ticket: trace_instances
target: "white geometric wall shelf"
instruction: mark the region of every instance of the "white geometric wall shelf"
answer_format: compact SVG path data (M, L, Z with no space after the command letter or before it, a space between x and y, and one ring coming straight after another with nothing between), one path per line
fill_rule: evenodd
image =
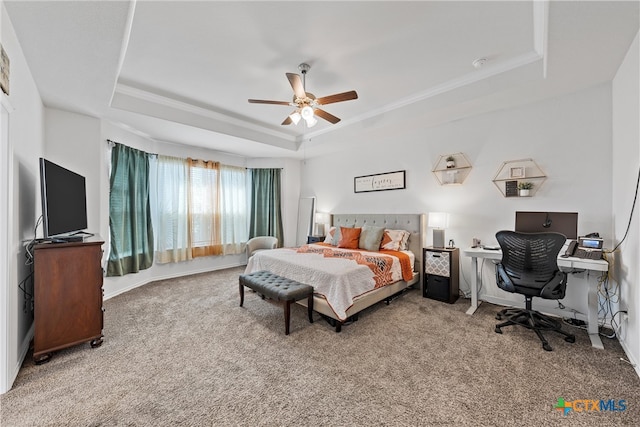
M503 162L494 177L493 182L503 195L505 197L520 197L533 196L537 191L547 177L534 160L529 158L529 159L512 160ZM522 191L521 187L526 187L527 182L530 186L529 191Z
M471 164L465 155L461 152L459 153L449 154L440 156L432 171L440 184L441 185L445 185L462 184L471 170Z

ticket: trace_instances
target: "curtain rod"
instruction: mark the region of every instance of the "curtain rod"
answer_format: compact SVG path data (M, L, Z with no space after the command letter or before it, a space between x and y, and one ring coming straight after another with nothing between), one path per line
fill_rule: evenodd
M150 153L143 150L139 150L135 148L128 146L125 144L120 143L112 140L110 139L106 139L107 143L112 149L115 144L117 144L127 146L127 147L135 149L139 151L141 151L148 155L157 157L159 155L156 153Z
M115 144L126 145L110 139L106 139L107 142L110 147L113 147ZM245 169L273 169L284 170L284 168L250 168L246 167ZM143 150L138 150L144 152L149 155L157 157L159 155L156 153L149 153ZM219 162L221 165L223 164ZM129 147L132 148L134 147Z

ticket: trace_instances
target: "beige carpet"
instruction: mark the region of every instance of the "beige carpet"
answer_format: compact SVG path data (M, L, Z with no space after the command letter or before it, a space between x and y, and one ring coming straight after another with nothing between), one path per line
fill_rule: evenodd
M175 426L380 426L470 425L474 426L637 425L640 418L640 381L633 368L619 359L625 356L617 341L604 339L605 351L592 349L586 332L576 329L577 341L572 345L553 335L548 336L554 352L545 352L532 332L507 327L502 336L493 332L495 306L484 303L474 316L466 316L467 299L452 305L422 298L418 290L409 291L388 306L380 304L362 313L359 320L338 334L316 314L314 325L308 323L304 307L294 306L290 336L284 336L283 309L247 291L244 308L239 307L237 279L242 267L154 283L105 301L105 343L95 350L86 344L56 353L48 364L35 366L28 357L11 391L0 397L2 426ZM626 412L573 412L566 415L553 408L559 399L626 400Z

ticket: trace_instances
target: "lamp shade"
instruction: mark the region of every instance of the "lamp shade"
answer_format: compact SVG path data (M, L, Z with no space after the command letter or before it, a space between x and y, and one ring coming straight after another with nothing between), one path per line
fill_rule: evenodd
M428 227L442 229L447 228L449 224L449 214L442 212L429 212L428 217Z
M296 111L289 116L292 121L296 126L302 117L300 113Z
M315 220L317 232L317 235L324 235L325 233L325 225L329 223L330 221L330 216L328 213L320 212L316 212L315 215Z
M330 221L330 217L329 213L321 212L317 212L315 215L315 222L319 224L328 224Z
M307 121L311 118L313 117L314 113L313 109L309 106L308 105L304 107L303 107L300 112L301 116Z
M310 128L316 125L318 121L317 120L315 117L311 116L310 118L305 118L307 126Z

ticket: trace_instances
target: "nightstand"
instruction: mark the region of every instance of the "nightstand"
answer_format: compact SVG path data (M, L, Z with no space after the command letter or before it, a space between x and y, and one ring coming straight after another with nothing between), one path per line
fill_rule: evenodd
M458 299L459 293L459 248L440 248L428 247L423 249L423 263L424 267L423 276L423 297L430 298L449 303L453 303Z
M323 242L325 240L325 236L308 236L307 240L307 244Z

